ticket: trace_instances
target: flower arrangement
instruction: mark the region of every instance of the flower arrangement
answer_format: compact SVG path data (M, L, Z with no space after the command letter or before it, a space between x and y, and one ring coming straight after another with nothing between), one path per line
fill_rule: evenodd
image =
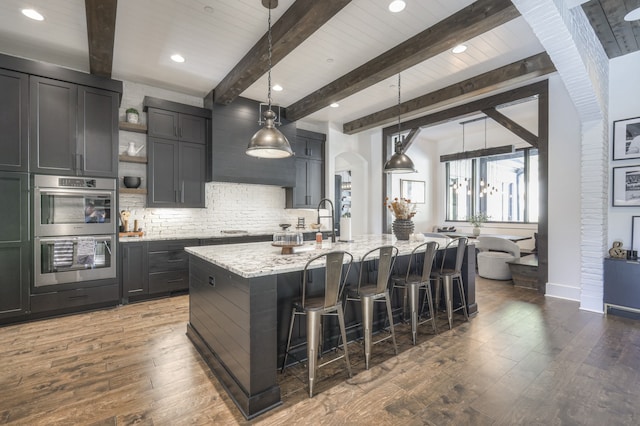
M406 220L410 219L417 213L416 209L416 205L409 199L395 197L390 203L389 198L390 197L386 197L384 204L389 209L396 219Z
M483 223L487 222L490 217L484 213L478 213L470 216L469 215L468 220L474 227L481 227Z

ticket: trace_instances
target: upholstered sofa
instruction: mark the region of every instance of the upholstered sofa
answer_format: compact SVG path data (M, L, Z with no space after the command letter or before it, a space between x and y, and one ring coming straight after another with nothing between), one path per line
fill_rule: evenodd
M520 249L517 244L505 238L486 236L479 236L475 247L479 250L477 257L478 275L485 278L497 280L510 280L512 277L509 266L507 262L520 258Z

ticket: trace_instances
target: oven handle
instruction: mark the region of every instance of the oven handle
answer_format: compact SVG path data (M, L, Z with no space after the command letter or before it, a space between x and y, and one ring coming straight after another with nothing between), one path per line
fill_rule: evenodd
M87 189L68 189L48 188L44 189L40 188L35 188L39 193L45 195L50 193L60 195L68 194L75 195L79 194L96 196L95 195L101 196L99 195L114 197L116 191L107 191Z
M102 243L106 243L110 241L113 242L113 237L109 236L96 236L86 235L88 236L76 237L53 237L47 238L35 237L35 240L43 243L47 243L59 241L72 241L77 242L79 238L92 238L98 242Z

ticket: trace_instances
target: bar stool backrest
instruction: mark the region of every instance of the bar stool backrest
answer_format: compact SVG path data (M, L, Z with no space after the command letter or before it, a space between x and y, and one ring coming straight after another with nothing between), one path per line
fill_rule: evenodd
M445 270L445 264L446 256L448 249L457 244L455 261L454 270L457 274L461 272L464 255L467 244L467 237L460 237L455 239L448 243L445 249L444 253L442 257L441 271Z
M424 253L423 259L424 261L421 275L421 279L423 282L429 280L435 255L439 247L438 243L434 241L430 241L419 245L413 249L410 257L405 280L408 282L411 274L412 263L417 264L419 255Z
M334 251L325 253L312 258L307 262L303 271L302 306L305 306L307 283L308 285L308 275L307 271L312 263L317 262L324 258L325 262L324 302L324 308L331 307L337 305L341 293L353 262L353 257L350 253L343 251ZM348 257L347 268L343 276L344 256Z
M371 250L362 257L360 264L360 271L358 281L358 290L363 282L363 272L366 267L367 258L378 251L379 255L376 288L376 293L383 293L388 285L394 263L398 253L398 248L391 245L386 246L381 246Z

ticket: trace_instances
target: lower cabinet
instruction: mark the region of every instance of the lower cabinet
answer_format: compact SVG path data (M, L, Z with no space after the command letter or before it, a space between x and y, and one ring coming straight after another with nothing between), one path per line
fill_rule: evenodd
M54 313L69 313L83 310L116 305L119 298L119 290L117 282L112 284L93 287L86 287L68 290L59 291L31 295L31 312L35 317L42 316L49 316Z
M605 314L609 312L617 314L621 314L625 311L634 313L633 317L637 318L640 313L640 286L638 286L638 280L640 276L640 262L614 258L604 258L604 273L603 294L604 310Z
M28 210L29 186L28 176L26 173L0 172L0 193L3 197L3 201L0 205L0 264L0 314L0 320L7 318L20 316L27 313L29 306L30 265L31 242L29 238L29 214Z
M144 296L148 295L148 269L147 242L133 242L129 243L120 243L120 257L122 288L122 298L124 303L128 302L130 298L134 299L139 296Z

